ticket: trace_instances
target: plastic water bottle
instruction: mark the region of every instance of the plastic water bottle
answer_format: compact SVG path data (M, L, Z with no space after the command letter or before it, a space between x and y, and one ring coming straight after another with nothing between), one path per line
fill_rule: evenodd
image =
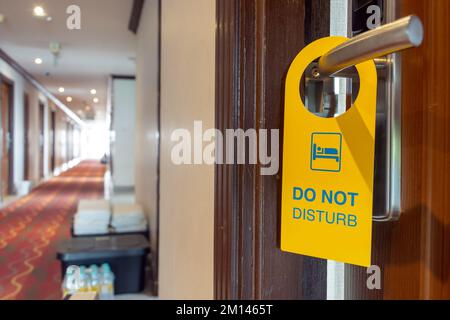
M88 292L90 291L89 284L89 276L86 270L86 267L82 266L80 268L80 277L79 282L80 280L80 285L79 292Z
M81 286L80 283L80 268L77 266L69 266L66 270L66 271L63 282L62 289L63 293L63 297L74 294L79 291Z
M101 274L100 299L103 300L113 300L114 298L114 275L110 268L109 264L103 264L101 267Z
M89 267L90 281L90 285L89 283L90 290L96 293L100 294L100 277L99 273L98 268L96 265L92 265Z

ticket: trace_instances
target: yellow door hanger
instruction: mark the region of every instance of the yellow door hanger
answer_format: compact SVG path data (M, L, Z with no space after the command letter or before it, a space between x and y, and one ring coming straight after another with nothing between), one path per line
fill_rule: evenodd
M308 111L301 99L299 89L300 79L310 63L348 39L343 37L327 37L315 41L302 50L294 60L288 72L286 82L283 159L281 249L284 251L369 267L371 260L371 243L375 136L377 76L374 61L369 61L357 65L360 81L359 93L352 107L345 113L334 118L321 118Z

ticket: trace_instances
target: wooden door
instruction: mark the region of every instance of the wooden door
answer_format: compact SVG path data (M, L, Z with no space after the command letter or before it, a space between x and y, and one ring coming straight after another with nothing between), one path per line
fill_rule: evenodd
M44 164L45 132L45 105L40 100L39 105L39 118L38 116L39 122L39 156L38 154L39 160L39 177L40 179L44 178Z
M398 0L402 17L415 13L422 19L425 29L425 41L420 48L403 53L402 118L402 216L398 222L375 223L373 227L373 264L380 266L382 281L381 290L367 288L368 273L366 268L345 265L344 291L346 299L450 299L450 130L448 125L450 118L450 0ZM330 29L330 0L243 0L239 1L217 0L217 18L216 127L220 129L277 128L282 129L284 85L285 75L293 58L307 44L319 37L327 36ZM327 261L282 253L279 248L280 175L263 177L258 174L259 166L216 165L215 253L215 298L300 299L325 299L327 295Z
M346 271L346 298L351 299L450 299L450 133L449 124L450 116L450 46L449 42L450 28L450 1L446 0L399 0L402 16L417 14L425 25L425 40L420 48L403 53L402 116L402 216L398 222L375 224L373 231L373 263L381 268L382 276L381 290L368 290L365 281L367 274L365 269L347 266Z
M30 178L29 162L30 152L29 148L30 142L29 132L30 122L30 115L29 96L26 94L24 94L24 180L28 181Z
M66 162L68 162L72 160L71 157L71 126L70 122L66 122Z
M3 135L2 136L2 192L3 196L11 195L14 191L13 174L14 167L13 158L13 111L14 87L13 82L2 76L0 79L1 87L1 96L2 100L1 106L2 128Z

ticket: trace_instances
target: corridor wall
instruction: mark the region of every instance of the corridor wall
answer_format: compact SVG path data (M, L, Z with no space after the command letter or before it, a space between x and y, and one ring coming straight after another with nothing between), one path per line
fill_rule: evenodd
M114 188L118 190L134 190L135 184L135 162L133 157L135 150L134 139L135 141L136 101L136 82L134 78L113 77L110 82L111 119L112 124L110 129L113 133L111 146L112 168L112 176Z
M186 128L192 132L195 120L203 121L204 130L214 127L215 79L215 1L207 0L161 0L161 56L160 75L158 68L158 0L149 0L145 3L138 34L137 81L138 106L136 143L141 150L136 152L136 193L139 199L144 202L155 231L157 193L158 115L158 83L159 75L161 80L160 103L160 200L159 235L159 296L163 299L213 299L213 242L214 198L214 165L176 165L172 162L171 155L172 148L176 143L171 140L172 131L181 128Z
M40 144L40 127L39 104L43 103L44 135L43 155L42 159L44 178L50 177L53 173L51 169L51 153L50 118L51 110L56 110L56 129L57 127L55 154L56 166L61 167L66 163L72 159L67 158L65 149L66 139L66 132L67 115L48 100L44 93L36 89L36 87L29 82L15 69L4 60L0 58L0 74L6 77L14 83L14 110L13 114L14 130L13 144L14 156L14 167L13 178L16 189L25 179L25 159L26 155L25 148L25 121L24 106L25 102L24 95L28 96L29 111L28 120L28 148L29 152L28 159L28 164L29 180L34 185L38 184L41 180L40 173L40 161L39 159L41 151Z
M159 79L159 71L158 55L159 51L158 42L158 29L159 25L158 20L158 0L147 0L144 5L138 35L137 33L136 86L136 118L135 153L135 194L137 202L142 205L148 217L150 230L150 242L152 250L152 272L151 277L154 282L157 278L158 227L157 210L157 189L158 177L157 173L159 132L158 131L158 109L159 93L158 89Z

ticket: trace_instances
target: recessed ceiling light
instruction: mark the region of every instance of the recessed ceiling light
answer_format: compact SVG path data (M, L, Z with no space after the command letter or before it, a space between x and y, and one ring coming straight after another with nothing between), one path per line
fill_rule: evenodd
M61 93L64 93L65 92L65 88L63 87L61 87L57 90Z
M90 92L93 96L94 95L97 93L97 90L95 89L91 89Z
M33 11L33 15L37 17L45 17L47 15L43 7L39 6L35 6L37 7L34 7Z
M36 58L34 61L35 64L39 65L43 63L43 60L40 58Z
M88 111L92 110L91 109L91 107L90 106L86 106L85 110L86 109Z
M99 99L98 98L94 98L93 101L94 103L98 103L99 101Z
M67 103L68 102L72 102L73 100L73 98L69 96L69 97L66 98Z

